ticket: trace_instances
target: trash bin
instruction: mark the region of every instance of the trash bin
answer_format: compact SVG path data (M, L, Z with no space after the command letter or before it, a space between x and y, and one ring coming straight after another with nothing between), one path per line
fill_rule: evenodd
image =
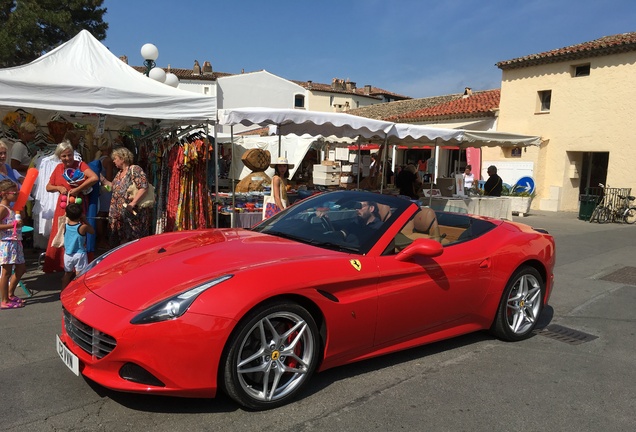
M595 208L596 207L600 197L596 195L581 195L580 197L579 220L589 221Z

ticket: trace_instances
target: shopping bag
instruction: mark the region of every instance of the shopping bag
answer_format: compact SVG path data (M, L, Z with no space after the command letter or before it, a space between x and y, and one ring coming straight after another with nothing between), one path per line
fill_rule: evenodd
M148 182L148 187L145 194L142 197L137 203L137 207L142 208L150 208L154 206L155 202L155 189L153 185ZM131 183L127 190L127 197L130 202L138 191L138 190L134 183Z
M52 247L59 248L64 246L64 239L65 229L67 221L67 217L64 215L58 217L58 229L56 234L51 243Z
M263 208L263 220L264 220L274 215L282 210L276 205L275 198L272 196L266 196L264 197Z

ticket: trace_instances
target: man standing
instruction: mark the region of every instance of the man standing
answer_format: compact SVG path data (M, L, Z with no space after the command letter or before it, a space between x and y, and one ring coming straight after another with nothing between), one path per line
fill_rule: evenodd
M35 139L37 129L35 124L28 122L23 122L20 126L18 131L19 139L13 143L11 158L11 167L19 172L19 173L23 178L25 176L30 164L32 156L27 144Z
M400 195L406 196L413 200L419 199L419 193L421 189L421 184L416 173L417 171L416 167L411 163L401 170L396 179L396 185L399 189Z
M484 195L491 196L500 197L502 192L503 183L501 178L497 174L497 169L493 164L487 168L487 172L489 177L484 186Z

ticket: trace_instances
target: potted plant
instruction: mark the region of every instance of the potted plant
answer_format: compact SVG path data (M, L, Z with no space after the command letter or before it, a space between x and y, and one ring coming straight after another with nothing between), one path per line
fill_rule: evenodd
M507 196L511 203L511 209L512 213L517 215L524 216L529 213L531 204L535 194L534 192L530 193L526 191L519 188L509 187L505 184L502 190L502 196Z

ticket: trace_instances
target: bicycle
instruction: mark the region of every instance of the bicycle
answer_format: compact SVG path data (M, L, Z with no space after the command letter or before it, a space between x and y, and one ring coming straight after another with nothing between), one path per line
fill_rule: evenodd
M590 217L589 222L591 223L595 221L599 223L604 223L606 220L602 222L600 220L600 215L607 213L607 208L610 203L607 191L609 188L609 184L607 187L600 183L597 185L603 189L602 197L597 204Z
M636 221L636 207L630 207L630 202L636 199L634 196L630 196L616 195L622 202L620 206L614 209L613 203L610 203L599 211L598 218L598 222L601 224L605 223L611 220L613 222L621 222L629 224L634 224Z

